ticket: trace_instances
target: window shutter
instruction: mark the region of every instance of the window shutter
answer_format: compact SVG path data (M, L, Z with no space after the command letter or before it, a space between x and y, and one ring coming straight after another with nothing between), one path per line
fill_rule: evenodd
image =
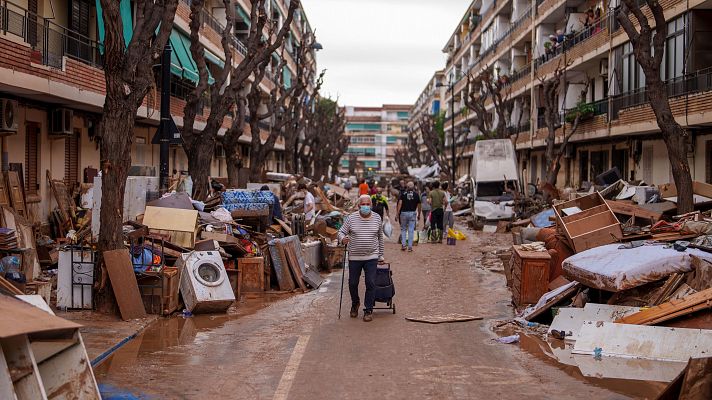
M27 194L35 195L39 194L39 136L40 132L39 125L35 123L28 123L26 126L26 137L25 160L25 189Z
M79 145L80 131L76 129L73 134L65 138L65 167L64 180L68 188L73 188L79 181Z

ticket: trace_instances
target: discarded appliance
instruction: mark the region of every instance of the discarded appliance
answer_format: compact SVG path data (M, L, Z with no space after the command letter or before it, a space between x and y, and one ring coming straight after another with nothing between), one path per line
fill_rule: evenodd
M181 270L181 282L180 289L187 311L194 313L225 312L235 300L235 296L231 287L229 279L220 254L216 251L206 251L204 252L197 252L183 253L175 265Z
M475 218L487 220L499 220L512 218L514 214L513 207L514 203L512 194L508 190L519 191L519 177L515 152L511 140L507 139L494 139L476 141L473 159L470 172L475 198L472 205L472 213Z
M632 248L620 249L618 244L610 244L583 251L564 260L562 267L567 278L576 280L590 287L615 292L637 287L647 283L656 281L673 273L692 271L692 255L712 262L712 254L696 249L688 249L682 252L659 245L648 245Z

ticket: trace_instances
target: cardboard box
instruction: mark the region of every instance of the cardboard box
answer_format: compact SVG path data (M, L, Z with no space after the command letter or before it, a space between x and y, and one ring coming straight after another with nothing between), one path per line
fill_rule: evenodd
M169 241L177 245L188 248L193 248L198 234L198 211L181 209L158 207L147 206L144 214L142 223L147 226L152 233L163 234L169 235L170 239Z

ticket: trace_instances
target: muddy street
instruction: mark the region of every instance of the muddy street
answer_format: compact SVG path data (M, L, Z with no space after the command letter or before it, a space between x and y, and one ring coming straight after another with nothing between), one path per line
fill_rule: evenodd
M585 398L608 399L643 398L656 395L659 387L583 377L576 368L563 369L545 355L537 339L524 336L520 344L507 345L492 341L499 335L491 329L497 321L512 317L510 298L499 260L493 253L511 245L510 235L468 232L468 240L458 242L456 246L421 244L411 253L401 252L397 243L387 243L386 258L394 270L397 313L377 309L372 323L348 317L348 290L344 291L344 307L341 320L337 319L341 271L333 272L319 291L288 297L269 297L246 299L227 315L206 315L189 318L175 317L158 321L96 368L97 379L106 394L131 394L139 398L214 399L229 398L262 399L458 399ZM484 318L478 321L435 325L406 321L404 317L458 313Z

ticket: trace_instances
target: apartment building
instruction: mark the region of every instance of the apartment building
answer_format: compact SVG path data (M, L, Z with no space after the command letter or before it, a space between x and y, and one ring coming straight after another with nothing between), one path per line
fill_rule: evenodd
M543 179L545 172L544 149L547 132L543 118L544 96L541 81L551 78L557 69L565 69L557 98L560 120L557 130L557 141L573 129L566 117L570 110L585 105L589 111L567 146L557 185L577 187L612 167L617 167L625 179L643 180L651 185L672 182L667 152L651 109L645 97L643 71L635 60L628 37L615 18L620 0L476 0L471 3L443 50L447 55L444 80L447 87L442 105L453 103L453 107L443 107L447 114L446 133L450 132L452 119L456 130L470 130L471 136L480 134L474 122L477 115L465 108L466 73L475 75L487 71L506 80L505 96L513 102L505 125L516 143L522 180L527 183ZM693 179L712 183L712 102L712 60L705 35L712 31L712 0L661 0L668 26L663 74L668 84L671 105L677 121L690 132L689 157ZM497 119L493 104L489 100L487 117L496 125ZM466 174L470 163L458 167L459 174ZM473 146L468 139L466 153L471 157ZM639 2L641 9L649 15L645 2ZM591 23L584 25L588 13L592 14Z
M446 86L445 74L443 70L435 72L413 106L408 124L408 131L413 134L409 135L418 139L420 146L419 146L421 153L427 151L422 141L422 137L419 124L423 117L428 115L435 116L445 111L448 105L441 102L445 96Z
M350 137L350 144L341 161L339 174L357 174L363 176L388 176L396 174L397 170L394 160L394 151L406 143L408 123L412 105L384 105L380 107L359 107L345 106L346 126L346 135Z
M28 205L36 221L45 221L52 206L45 174L49 170L54 179L63 179L71 185L86 181L85 168L99 168L99 150L94 140L105 97L102 49L104 26L99 0L3 0L0 4L0 116L0 130L4 154L11 167L21 169ZM171 113L177 125L181 127L186 94L195 87L198 75L189 47L190 0L180 0L170 40L172 51ZM132 152L132 165L154 167L158 174L159 147L150 143L159 125L160 94L160 79L156 79L157 86L146 98L137 115ZM209 68L223 67L225 58L220 41L226 18L222 0L210 0L202 17L201 39L205 47ZM283 83L289 86L296 71L295 46L311 29L304 12L300 8L291 26L291 31L283 50L276 53L287 58L288 68L284 70ZM247 56L243 42L249 30L250 1L240 0L236 2L236 16L233 44L234 60L238 62ZM269 3L268 12L274 24L281 27L286 17L289 0L274 0ZM181 146L175 145L170 150L170 170L187 170L187 160ZM130 35L135 4L128 0L120 0L125 33ZM270 155L269 168L282 173L284 143L277 143L276 151ZM212 163L212 176L223 177L227 175L224 155L219 148ZM278 80L271 71L261 84L266 94ZM209 111L207 107L197 118L196 129L202 129ZM241 150L244 155L249 155L250 133L240 139L247 145ZM307 61L316 70L315 55L312 51ZM271 65L278 65L280 58L276 55ZM228 127L231 120L227 117L223 127Z

